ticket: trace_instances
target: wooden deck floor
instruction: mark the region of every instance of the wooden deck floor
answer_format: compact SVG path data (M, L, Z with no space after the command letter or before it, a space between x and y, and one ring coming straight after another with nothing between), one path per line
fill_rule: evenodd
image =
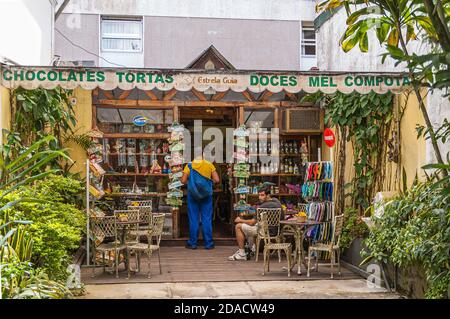
M262 253L257 264L254 259L247 261L228 261L227 257L233 254L236 250L236 246L216 246L215 250L206 250L202 248L195 250L190 250L183 247L162 247L161 254L162 274L159 273L157 256L153 256L151 265L152 269L152 278L148 279L146 275L147 271L147 260L142 258L141 263L142 273L132 274L131 278L127 280L127 273L123 270L124 266L121 264L120 278L116 280L115 275L106 272L104 274L102 268L97 268L95 277L91 279L92 268L82 268L82 282L86 284L136 283L155 282L215 282L219 281L223 282L242 281L257 281L288 280L292 281L301 280L307 280L328 279L330 274L330 268L326 265L319 265L319 272L312 272L310 278L306 278L306 269L302 266L302 275L298 276L296 272L297 268L294 268L290 278L287 276L287 272L282 270L282 267L287 265L284 255L280 264L276 255L272 257L270 264L270 272L263 276L262 273L263 268ZM343 267L341 276L336 275L334 280L361 278ZM134 267L134 257L132 257L132 267Z

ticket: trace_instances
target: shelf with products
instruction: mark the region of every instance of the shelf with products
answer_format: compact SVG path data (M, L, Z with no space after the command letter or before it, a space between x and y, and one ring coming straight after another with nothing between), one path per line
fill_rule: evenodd
M258 201L258 194L257 190L264 184L271 185L271 196L278 198L287 211L300 211L305 203L301 193L301 189L305 176L305 163L309 161L310 151L318 153L317 146L311 151L309 146L310 140L309 136L302 135L294 136L280 136L279 146L272 149L272 144L267 141L263 141L260 145L260 141L254 140L249 140L249 160L250 173L245 184L249 186L248 201L249 205L256 205ZM239 194L235 194L235 201L239 201ZM238 179L234 178L235 186Z
M104 133L104 138L128 138L149 139L166 139L170 137L170 134L168 133L145 134L139 133Z
M96 124L99 129L106 134L132 134L130 133L136 134L143 133L148 134L169 133L168 129L173 120L173 109L151 109L127 107L104 107L98 106L95 113L96 119Z
M141 155L152 156L152 155L157 156L166 156L170 154L168 153L163 153L157 154L159 153L154 154L150 153L132 153L132 154L137 156ZM131 154L125 153L109 153L106 155L111 156L124 156L129 155Z
M170 175L168 174L160 174L142 173L106 173L103 175L108 176L124 177L128 176L132 177L136 176L140 176L145 177L145 176L158 177L167 177Z
M149 197L165 197L166 195L166 193L111 193L109 194L105 194L105 198L112 197L121 197L125 196L129 197L131 196L135 196L140 197L138 196Z
M146 200L153 197L152 206L158 209L164 202L168 188L170 170L168 165L165 161L165 157L169 154L169 145L166 139L160 138L156 139L152 138L129 138L128 134L118 133L117 137L112 138L107 134L102 134L102 137L96 140L98 163L104 171L99 186L105 191L101 200L113 199L114 203L115 209L126 209L127 205L127 198L130 198Z

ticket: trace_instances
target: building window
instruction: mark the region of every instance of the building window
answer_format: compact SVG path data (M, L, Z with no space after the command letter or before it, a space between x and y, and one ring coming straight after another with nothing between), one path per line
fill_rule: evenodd
M142 46L143 38L143 30L142 19L137 19L133 20L129 19L120 19L102 18L101 25L101 36L102 34L101 45L102 51L107 52L142 52L143 44Z
M301 55L304 56L309 56L311 57L316 56L316 42L315 31L314 26L310 25L303 25L302 28L301 50Z

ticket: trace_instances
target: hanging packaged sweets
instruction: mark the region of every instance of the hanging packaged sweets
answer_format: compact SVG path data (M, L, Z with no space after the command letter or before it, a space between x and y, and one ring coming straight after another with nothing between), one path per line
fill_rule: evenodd
M171 133L167 143L163 143L162 149L163 153L170 152L170 155L165 156L164 160L169 166L166 172L169 173L170 181L168 185L169 191L167 195L166 203L173 207L178 207L182 205L183 190L182 192L181 188L183 185L181 181L183 174L182 169L182 165L184 162L183 153L185 146L183 138L184 126L175 122L167 129Z

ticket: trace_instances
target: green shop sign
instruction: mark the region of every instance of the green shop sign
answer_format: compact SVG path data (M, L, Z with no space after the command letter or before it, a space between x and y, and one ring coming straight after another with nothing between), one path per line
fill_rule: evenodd
M322 72L312 73L292 72L251 72L245 73L241 71L220 72L214 73L210 72L200 73L190 70L160 70L142 69L138 70L94 68L76 68L24 67L0 65L0 85L9 88L23 87L27 89L42 87L50 89L58 86L68 89L74 89L78 87L90 90L98 87L107 90L118 88L125 90L136 88L144 90L158 89L166 91L173 89L181 91L188 91L193 88L202 92L212 87L216 92L223 92L229 90L240 92L247 90L257 93L267 90L274 93L285 91L293 94L302 91L309 93L320 91L326 93L333 93L337 91L348 93L355 91L362 93L367 93L373 90L378 93L385 93L389 91L396 93L400 92L410 85L410 81L405 75L396 73L374 74L337 73L329 74Z

